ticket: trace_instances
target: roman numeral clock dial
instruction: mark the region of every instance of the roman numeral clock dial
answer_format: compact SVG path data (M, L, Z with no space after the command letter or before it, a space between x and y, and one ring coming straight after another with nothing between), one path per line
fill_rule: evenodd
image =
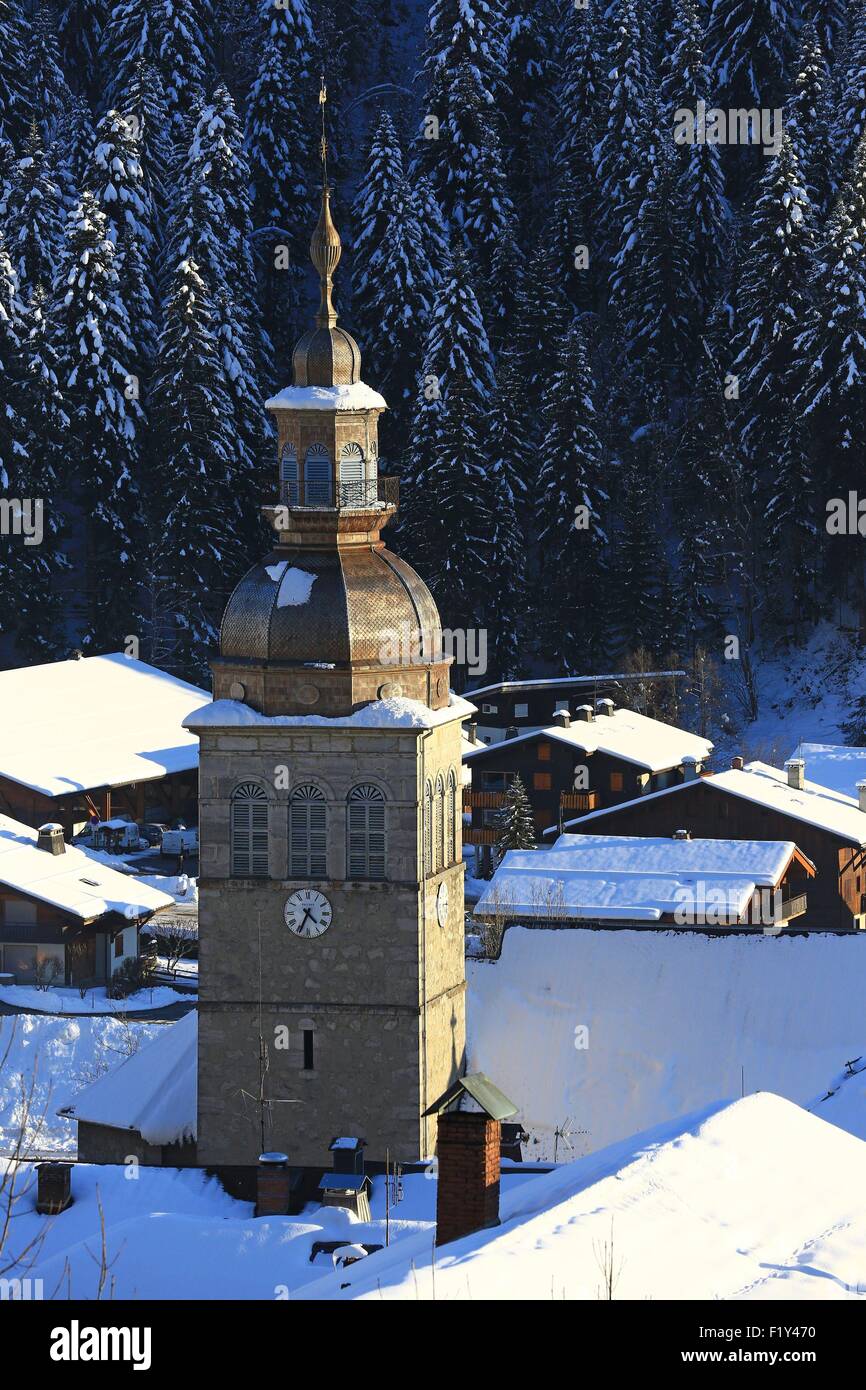
M304 938L313 938L321 936L330 926L332 919L332 908L328 899L321 893L312 889L304 889L296 892L287 899L284 911L285 922L290 931L297 936Z

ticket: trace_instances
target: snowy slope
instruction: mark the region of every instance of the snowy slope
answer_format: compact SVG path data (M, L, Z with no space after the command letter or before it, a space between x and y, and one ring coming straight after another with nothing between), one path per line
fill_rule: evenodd
M695 1111L721 1097L768 1089L804 1105L826 1091L828 1080L864 1047L863 1004L866 982L866 940L856 936L708 938L699 935L511 927L505 934L501 959L495 963L468 961L468 1069L485 1071L518 1106L524 1125L539 1142L528 1150L533 1157L553 1156L553 1128L570 1117L575 1153L589 1152L672 1117ZM581 1047L580 1027L588 1028L588 1047Z
M612 1269L615 1299L809 1299L854 1298L866 1296L866 1218L859 1195L866 1177L866 1144L773 1095L762 1094L657 1128L525 1184L501 1202L502 1225L449 1244L433 1253L429 1234L410 1237L392 1249L297 1292L300 1298L393 1298L446 1300L604 1298L605 1267Z

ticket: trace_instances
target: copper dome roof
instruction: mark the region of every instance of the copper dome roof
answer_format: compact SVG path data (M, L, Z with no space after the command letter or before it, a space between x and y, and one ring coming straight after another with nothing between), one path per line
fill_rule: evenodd
M223 617L220 648L222 658L305 665L371 667L395 671L402 665L441 661L442 635L439 614L429 590L412 568L388 549L364 545L322 551L279 547L248 571L232 593ZM413 645L415 653L395 658L396 642Z

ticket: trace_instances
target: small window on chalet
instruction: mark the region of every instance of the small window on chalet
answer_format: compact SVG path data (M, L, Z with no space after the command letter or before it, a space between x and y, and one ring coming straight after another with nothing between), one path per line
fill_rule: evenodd
M610 788L611 792L619 792L623 790L624 782L623 774L620 772L610 772Z
M488 714L489 713L498 713L498 708L495 704L482 703L482 713Z
M533 774L533 789L541 791L546 791L551 790L551 774L547 772Z
M514 718L524 718L528 717L529 709L528 703L516 703L514 707Z
M123 955L123 932L119 932L114 939L114 955L115 959L121 958Z
M550 761L551 757L551 747L550 743L544 742L538 743L538 761Z
M554 709L554 714L561 711L568 711L569 705L567 700L557 700Z
M485 770L482 774L481 784L484 790L490 790L494 791L499 790L504 791L507 787L507 774L504 772Z

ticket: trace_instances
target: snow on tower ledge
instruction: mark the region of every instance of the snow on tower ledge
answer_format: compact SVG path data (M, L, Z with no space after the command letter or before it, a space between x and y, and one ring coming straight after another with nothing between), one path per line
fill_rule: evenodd
M476 712L475 707L452 693L446 708L434 711L420 702L402 698L390 698L371 702L350 715L337 717L314 715L264 715L242 702L233 700L218 700L192 713L184 722L184 727L193 730L212 727L223 728L255 725L265 727L298 726L370 728L429 728L458 718L462 720Z
M382 395L361 381L353 384L329 386L286 387L265 402L266 408L320 411L352 411L377 409L382 410L387 409L387 403Z

